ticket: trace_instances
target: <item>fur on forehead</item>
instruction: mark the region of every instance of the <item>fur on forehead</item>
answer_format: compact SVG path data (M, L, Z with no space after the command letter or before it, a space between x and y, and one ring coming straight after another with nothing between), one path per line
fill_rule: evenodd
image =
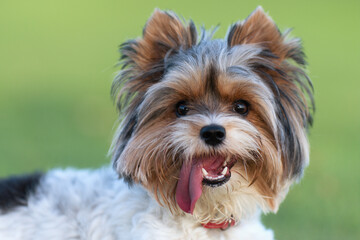
M264 189L263 194L279 195L286 190L292 181L300 178L304 168L308 163L309 152L306 133L308 127L312 122L311 114L314 107L312 99L312 85L304 70L305 62L300 39L288 38L288 33L282 34L269 16L259 7L246 19L231 26L225 39L211 39L212 35L202 30L199 38L193 21L183 21L172 12L167 12L156 9L146 24L141 38L128 41L120 46L122 69L114 81L112 91L115 96L121 117L121 122L114 139L111 150L114 166L122 177L129 181L146 182L150 178L164 181L164 169L174 174L180 167L170 162L156 162L155 166L133 156L127 156L124 151L129 143L139 138L136 134L140 132L142 137L146 135L156 135L156 129L169 129L169 125L161 127L162 119L157 119L152 127L144 127L145 118L155 118L168 110L169 103L177 99L170 97L172 93L180 92L182 84L189 91L209 85L214 75L218 76L216 83L221 85L221 78L227 83L241 79L248 81L248 89L255 91L258 85L262 95L268 99L266 113L270 120L263 122L254 119L254 125L260 129L264 129L269 144L273 144L279 156L280 165L275 163L276 170L269 166L264 166L257 170L257 174L262 174L264 178L257 178L258 187ZM154 110L147 107L154 101L161 102L162 98L166 99L167 104L157 106ZM153 155L159 148L159 143L148 143ZM194 77L192 83L186 76L200 73L198 83ZM132 169L125 167L130 158ZM169 157L170 153L164 151L164 158ZM157 171L157 175L152 177L152 171ZM224 84L218 90L227 88ZM144 109L151 111L149 115ZM159 188L159 184L153 188Z

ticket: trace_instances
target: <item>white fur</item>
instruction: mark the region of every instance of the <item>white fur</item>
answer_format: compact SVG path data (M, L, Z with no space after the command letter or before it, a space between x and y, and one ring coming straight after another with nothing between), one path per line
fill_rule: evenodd
M108 167L96 170L76 170L72 169L51 171L45 175L35 193L30 196L27 206L19 207L5 214L0 214L0 240L7 240L109 240L128 240L132 239L141 240L149 239L166 240L176 239L181 240L185 239L204 240L236 239L243 240L273 240L273 232L264 228L260 221L260 217L258 213L252 217L239 223L235 226L224 231L216 229L205 229L190 215L174 216L165 208L161 207L139 184L130 188L123 181L118 179L114 171Z

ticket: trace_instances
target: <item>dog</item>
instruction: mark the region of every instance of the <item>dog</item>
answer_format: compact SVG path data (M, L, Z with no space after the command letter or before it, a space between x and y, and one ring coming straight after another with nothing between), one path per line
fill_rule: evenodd
M141 38L128 41L120 46L122 69L114 80L112 91L120 114L120 123L111 146L112 166L94 170L57 169L44 173L12 177L0 181L0 240L87 239L115 240L122 239L222 239L263 240L274 239L273 231L262 226L260 219L261 213L276 212L292 184L299 180L309 162L308 130L311 125L314 107L312 84L305 71L306 63L300 40L280 32L274 22L259 6L249 17L230 26L225 39L213 39L214 31L201 30L199 35L193 21L182 20L174 12L155 10L147 22Z

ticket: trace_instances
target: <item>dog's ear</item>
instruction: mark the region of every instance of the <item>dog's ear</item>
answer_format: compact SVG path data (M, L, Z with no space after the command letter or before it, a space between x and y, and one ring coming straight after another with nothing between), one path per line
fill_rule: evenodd
M258 8L243 21L237 23L230 27L227 37L227 42L229 47L232 47L236 45L249 44L254 44L261 45L265 49L269 51L279 62L288 58L291 58L300 64L305 64L303 55L300 44L299 39L286 39L286 34L281 34L281 33L274 22L271 17L266 14L260 5Z
M153 67L154 65L161 64L166 56L170 51L177 51L182 48L186 49L189 48L196 43L197 33L194 25L191 21L186 27L175 14L171 12L166 12L156 9L148 21L143 32L143 38L136 41L136 45L131 45L136 52L128 52L124 49L123 53L131 57L141 70L147 71Z
M123 67L131 72L131 79L128 80L125 86L127 90L133 92L140 91L144 91L151 85L157 82L163 75L165 68L165 62L168 57L180 50L189 48L196 44L197 38L197 32L194 24L191 20L188 24L185 24L173 13L169 11L163 11L156 9L146 24L143 31L143 37L139 39L131 40L125 43L120 46L121 58L123 61Z

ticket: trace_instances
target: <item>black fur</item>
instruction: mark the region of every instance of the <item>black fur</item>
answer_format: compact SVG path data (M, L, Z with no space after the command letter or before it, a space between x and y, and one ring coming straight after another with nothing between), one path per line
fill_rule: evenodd
M28 197L33 193L34 193L37 187L38 186L43 175L42 173L36 173L28 175L20 176L16 176L4 179L0 179L0 209L3 214L10 210L16 207L21 206L27 206Z
M118 140L117 144L119 145L114 153L113 158L113 165L116 169L117 162L120 156L126 145L133 133L137 124L137 114L138 113L134 112L133 113L130 117L126 119L126 123L125 123L120 135L120 137Z
M296 121L295 119L291 119L286 110L284 104L288 105L298 113L300 118L296 120L300 121L306 129L312 125L312 110L314 110L314 106L311 83L305 73L298 68L291 69L293 72L286 73L272 65L269 61L257 61L251 65L253 71L259 75L268 85L274 93L277 107L277 115L281 125L278 132L285 161L286 161L285 168L286 177L298 177L302 175L303 169L303 162L304 158L301 144L299 141L294 124ZM277 72L281 76L283 80L295 83L305 92L310 100L310 108L307 110L305 105L298 94L292 97L280 87L269 73L271 71ZM303 54L299 58L304 56L301 49L296 51ZM260 56L264 56L263 51ZM301 62L305 63L305 59ZM270 58L274 58L271 55Z
M214 65L212 63L208 68L207 70L205 82L205 89L209 90L207 91L213 93L217 96L218 94L219 96L217 89L217 70L216 70Z

